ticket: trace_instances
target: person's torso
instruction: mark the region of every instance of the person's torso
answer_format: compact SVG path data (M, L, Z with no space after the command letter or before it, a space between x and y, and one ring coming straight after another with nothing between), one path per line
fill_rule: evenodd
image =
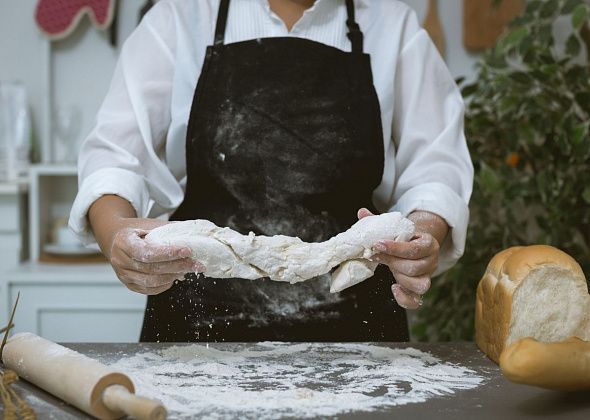
M165 14L166 24L174 27L174 40L166 40L175 46L171 51L176 69L172 86L171 105L171 121L165 144L165 157L167 165L182 187L186 186L185 140L192 95L202 68L206 47L212 43L219 0L163 0L161 7L168 9L159 13ZM380 104L386 166L381 184L374 195L376 207L383 211L387 209L383 203L390 202L395 180L395 148L392 138L393 100L396 63L402 45L407 41L407 21L412 9L398 0L355 1L357 20L364 34L364 49L371 57L374 84ZM350 52L350 42L347 37L345 0L319 0L304 15L289 32L282 21L270 10L267 0L239 0L232 3L226 30L226 44L252 39L274 37L291 37L304 38ZM172 199L172 205L178 205L184 197L180 193Z

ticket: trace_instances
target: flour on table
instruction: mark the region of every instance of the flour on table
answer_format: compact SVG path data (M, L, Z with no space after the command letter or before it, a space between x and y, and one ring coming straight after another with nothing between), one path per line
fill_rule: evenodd
M396 212L362 218L346 231L339 234L324 242L307 243L296 237L280 235L270 236L243 235L227 227L222 228L207 220L192 220L167 224L153 230L144 238L149 244L160 245L189 246L193 252L192 258L205 266L205 276L216 278L256 279L266 277L272 280L296 283L329 273L334 267L341 265L333 274L331 285L331 292L337 292L354 285L372 276L378 264L369 260L374 254L373 247L376 242L384 239L400 241L409 241L414 233L414 226L412 222Z
M197 344L173 346L157 353L147 352L121 359L110 366L128 374L134 382L139 395L161 400L167 408L171 418L186 419L190 418L219 419L229 418L270 419L285 417L305 418L334 416L348 412L366 412L383 410L393 406L419 402L479 386L485 379L474 371L458 365L443 362L430 354L412 348L396 349L374 345L350 343L340 344L266 342L249 345L234 344L225 351L216 348Z

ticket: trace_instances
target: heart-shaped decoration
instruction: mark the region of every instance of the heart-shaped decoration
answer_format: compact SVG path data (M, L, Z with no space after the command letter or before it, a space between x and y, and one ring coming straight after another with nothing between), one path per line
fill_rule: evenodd
M69 35L76 27L85 14L88 14L94 26L103 29L109 27L113 20L115 4L115 0L39 0L35 13L35 17L37 24L41 31L51 39L62 39Z

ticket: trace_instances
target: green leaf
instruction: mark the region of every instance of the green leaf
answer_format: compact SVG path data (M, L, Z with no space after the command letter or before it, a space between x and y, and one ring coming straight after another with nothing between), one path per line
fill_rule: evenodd
M582 141L588 134L590 123L586 122L579 125L575 126L572 130L570 137L570 142L571 140L572 144L577 145L581 143Z
M584 0L567 0L561 10L562 15L563 14L570 14L575 8L584 3Z
M487 64L491 67L497 69L503 69L507 67L508 65L507 63L504 55L497 53L499 54L493 54L489 56L487 60Z
M543 1L541 0L530 0L532 1L528 1L526 7L525 14L533 14L538 11L538 10L543 3Z
M548 180L547 171L545 170L539 173L536 178L537 190L540 196L542 202L544 205L547 201L547 195L546 193L548 185ZM547 229L547 226L543 226L541 221L538 221L542 228Z
M558 10L559 8L559 1L557 0L548 0L547 2L546 0L540 10L540 17L544 18L548 18L554 16Z
M590 185L587 185L584 189L582 195L582 197L587 204L590 204Z
M523 14L525 15L518 16L512 20L509 24L509 27L512 28L519 27L528 24L534 20L534 15L530 14Z
M586 4L581 4L575 8L572 14L572 24L575 30L580 30L582 26L588 19L588 8Z
M530 83L531 79L529 75L525 72L517 71L519 72L514 72L509 75L510 78L515 81L519 83L524 83L522 84Z
M466 98L470 97L471 96L478 91L479 86L476 84L471 84L463 87L461 91L463 97Z
M553 63L551 64L545 64L540 67L540 71L545 74L551 76L552 76L559 72L560 68L558 64Z
M576 56L580 53L581 47L580 43L576 35L574 34L573 34L568 37L566 44L566 50L567 54L574 56Z
M519 47L519 52L521 56L525 55L533 48L534 44L534 40L533 36L529 35L528 35L521 40Z
M505 50L510 47L517 44L522 40L529 35L530 31L528 27L521 27L511 31L502 38L499 43L499 47L501 50Z
M535 141L536 133L529 123L522 123L524 124L519 124L517 127L517 131L519 139L523 139L526 144L531 144Z
M577 92L575 95L576 102L581 106L586 109L590 109L590 91L587 91L583 92Z
M487 190L492 193L496 192L500 190L502 185L502 182L497 173L493 169L488 166L484 164L481 169L479 178L482 186Z
M416 338L424 338L427 332L427 324L425 323L419 323L421 324L414 325L412 328L412 335Z
M537 41L542 45L548 46L553 44L553 26L552 24L549 24L545 25L539 26L537 34Z

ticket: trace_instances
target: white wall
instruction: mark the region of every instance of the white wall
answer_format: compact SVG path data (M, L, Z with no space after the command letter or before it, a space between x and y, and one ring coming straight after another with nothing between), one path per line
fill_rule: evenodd
M72 35L61 41L50 42L37 30L34 20L34 11L37 0L1 0L0 8L0 81L19 80L26 84L30 98L33 124L37 146L37 158L43 141L50 133L51 108L77 108L80 120L76 125L76 133L80 141L90 129L95 115L107 89L115 64L119 49L112 48L108 40L108 34L91 26L88 19L84 19ZM138 11L145 0L118 0L120 9L119 22L119 47L137 24Z
M96 113L108 86L118 52L109 45L107 34L92 27L86 18L73 34L64 40L50 43L35 27L33 16L37 0L1 0L0 8L0 80L22 80L27 87L31 102L33 122L37 141L37 149L50 134L50 106L78 110L79 120L75 128L78 140L82 140L91 127ZM454 77L473 75L473 65L477 59L477 55L467 53L463 47L462 38L462 14L463 0L439 0L439 11L445 33L447 46L446 60ZM138 10L144 0L119 0L121 11L119 18L119 47L135 26ZM406 0L417 12L422 21L426 13L427 0ZM49 156L45 152L44 157L49 161Z

